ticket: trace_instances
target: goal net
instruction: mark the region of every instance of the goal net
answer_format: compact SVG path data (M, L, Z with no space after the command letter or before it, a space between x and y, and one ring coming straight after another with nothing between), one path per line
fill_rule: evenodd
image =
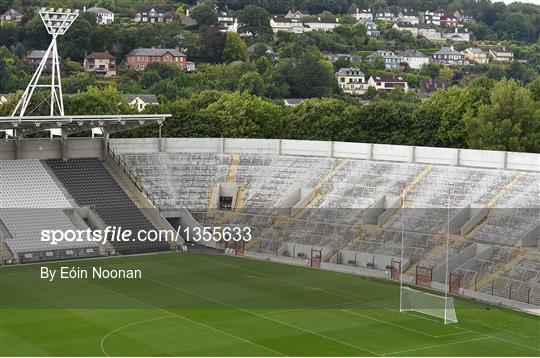
M414 311L437 317L443 319L445 324L454 323L458 322L454 307L453 297L448 297L440 296L426 292L413 289L407 286L403 286L401 289L401 300L400 311Z

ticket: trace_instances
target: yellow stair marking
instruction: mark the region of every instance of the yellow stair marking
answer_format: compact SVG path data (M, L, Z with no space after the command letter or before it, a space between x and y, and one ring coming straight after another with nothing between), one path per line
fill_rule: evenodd
M492 208L496 203L499 200L507 193L517 185L519 181L523 179L527 174L526 172L520 172L519 174L515 176L512 180L503 186L495 195L486 205L487 208Z
M476 285L476 290L480 291L487 285L491 283L496 278L502 276L511 270L524 256L521 255L522 251L520 247L514 247L511 252L516 255L512 259L505 264L498 270L487 275L479 282ZM475 286L473 282L471 286Z
M231 161L230 162L226 181L229 182L236 182L236 175L240 158L239 154L238 153L234 153L231 157Z
M315 195L313 199L307 203L305 207L300 210L300 211L293 217L297 219L302 217L308 210L312 208L323 198L325 194L322 189L329 181L349 163L351 159L344 159L339 162L337 166L333 169L324 177L317 183L313 189L315 191Z
M437 244L427 255L423 257L419 263L425 264L430 262L437 258L441 254L443 253L446 247L446 232L447 228L445 226L437 235ZM486 205L487 209L493 208L496 202L502 198L507 193L522 179L528 174L525 172L521 172L513 178L500 189ZM489 210L486 217L476 225L463 237L456 235L450 235L449 245L451 246L456 242L467 240L472 240L475 232L486 222L490 214ZM408 273L412 272L414 266L411 266L407 272ZM516 249L517 245L513 248Z
M260 236L251 241L246 247L246 250L248 250L265 237L270 236L276 229L301 218L307 211L315 206L324 196L324 193L321 188L329 181L350 162L350 159L344 159L339 162L337 166L321 179L313 189L316 193L313 199L303 208L292 218L281 214L270 214L272 224L265 229L263 231Z

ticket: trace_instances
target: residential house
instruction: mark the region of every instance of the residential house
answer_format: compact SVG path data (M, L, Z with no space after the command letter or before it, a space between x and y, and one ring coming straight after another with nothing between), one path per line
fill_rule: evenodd
M329 60L333 63L334 63L339 60L343 60L351 62L351 63L360 62L362 61L362 57L358 55L348 54L335 53L323 52L323 55Z
M373 20L373 15L370 9L364 9L360 10L359 8L357 8L355 13L351 15L358 21L363 20Z
M376 37L380 35L380 31L378 26L374 21L367 19L363 19L365 20L360 20L360 22L366 29L367 35L372 37Z
M419 89L418 91L421 98L426 98L433 93L439 89L445 89L449 88L449 84L443 80L439 80L430 78L431 79L424 79L420 80L419 85Z
M88 8L84 7L82 12L85 12L92 13L96 15L96 23L100 25L109 25L113 23L115 18L115 17L114 13L107 9L102 7L92 7Z
M464 57L467 60L480 64L485 64L489 63L489 59L488 54L479 48L477 48L469 47L463 51Z
M336 75L339 87L341 88L343 92L352 95L360 95L364 94L367 90L368 86L366 81L365 74L358 68L340 68Z
M418 51L413 49L409 49L401 53L399 56L401 60L400 63L407 63L410 68L417 70L421 69L423 65L429 64L430 58L426 55Z
M294 19L301 19L304 17L310 16L310 15L309 11L305 10L299 11L299 10L292 12L294 11L289 10L287 14L284 16L285 18Z
M512 62L514 59L514 53L509 49L505 47L496 47L489 50L489 56L493 61L498 62Z
M197 69L195 63L190 61L187 61L185 71L188 72L197 72Z
M381 10L374 13L374 20L379 20L383 21L392 22L396 20L396 16L391 12L388 10Z
M418 35L418 27L408 22L395 22L392 27L392 28L397 30L400 31L408 31L416 38Z
M455 30L451 32L443 33L442 32L442 36L446 41L459 42L469 42L471 33L466 29L460 28L455 28Z
M284 105L288 107L294 107L304 102L304 99L298 98L286 98L288 99L284 99Z
M0 25L5 25L3 24L11 23L17 25L21 23L24 18L24 14L16 10L12 9L8 9L7 11L0 15Z
M378 91L389 91L393 90L397 88L403 88L406 93L409 89L408 84L402 76L375 75L374 75L369 78L368 83L368 87L372 86Z
M110 76L116 76L116 64L115 57L107 51L103 52L93 52L86 56L83 64L86 71L94 73L97 76L109 77Z
M152 8L151 7L150 11L139 12L135 14L134 21L138 23L168 23L172 22L174 18L174 14L169 12L159 12Z
M420 20L418 14L414 11L411 9L403 9L398 13L397 20L399 22L403 22L410 23L414 25L418 25Z
M394 51L381 50L377 50L366 57L366 62L372 62L379 58L383 58L385 64L385 68L389 70L396 70L400 68L401 57L395 55Z
M274 51L270 45L266 44L264 44L264 45L266 49L265 54L271 57L274 61L278 59L279 55ZM249 53L253 53L254 52L257 45L258 44L254 44L250 46L247 49Z
M317 17L316 19L311 19L303 23L305 27L304 31L308 32L311 31L321 31L325 32L332 31L339 25L339 19Z
M148 64L153 63L173 64L182 69L182 70L186 70L187 66L187 56L177 49L144 48L143 48L136 48L126 55L126 62L131 69L143 70Z
M138 112L141 112L145 109L147 105L155 105L159 104L157 97L153 94L127 94L123 96L125 96L130 106L136 108Z
M34 72L38 68L40 63L45 55L46 51L44 50L31 50L25 57L25 61L30 67ZM53 56L51 51L46 61L45 67L43 69L43 73L52 73L52 62ZM62 60L59 56L59 60L62 61Z
M179 20L181 24L187 27L193 27L197 25L197 21L191 17L190 18L190 13L189 9L187 9L185 14L181 14L178 16L178 20Z
M440 11L423 11L419 13L420 17L420 23L422 24L440 26L441 24L441 18L445 16L444 12Z
M474 20L474 19L470 11L466 10L458 10L454 12L453 16L457 18L460 22L470 22Z
M459 19L454 16L450 14L447 14L440 18L440 20L441 26L456 27L457 27L461 24L460 23Z
M237 33L238 31L238 20L232 14L225 12L222 11L218 13L218 21L219 25L224 28L220 31L227 32L232 32Z
M433 42L439 42L444 41L444 40L440 31L433 25L420 25L418 29L418 35L420 35Z
M0 94L0 106L8 101L9 94Z
M298 19L275 16L271 18L270 23L273 33L276 33L280 31L295 33L304 33L304 24Z
M433 58L434 62L439 63L445 65L460 65L464 64L464 55L460 52L454 50L453 46L449 47L443 47L438 51L433 54Z

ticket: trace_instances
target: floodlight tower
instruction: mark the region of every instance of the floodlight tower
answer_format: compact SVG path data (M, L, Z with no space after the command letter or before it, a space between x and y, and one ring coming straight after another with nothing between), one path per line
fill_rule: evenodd
M64 117L64 110L61 81L60 68L60 64L57 47L57 37L65 34L66 32L79 15L79 10L64 9L60 8L56 9L52 8L48 9L42 7L39 13L41 18L48 32L52 37L51 43L45 52L41 61L31 79L31 80L13 112L11 117L23 117L27 112L28 106L36 88L50 88L50 116L58 115ZM43 71L47 64L49 57L51 57L51 84L38 84Z

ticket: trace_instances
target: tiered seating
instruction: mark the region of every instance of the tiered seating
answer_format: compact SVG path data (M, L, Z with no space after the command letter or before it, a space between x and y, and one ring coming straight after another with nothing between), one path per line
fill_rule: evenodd
M151 230L155 228L128 196L114 179L100 160L96 158L77 158L66 161L58 160L48 160L49 165L69 192L80 206L88 206L94 209L107 225L119 227L123 230L131 230L135 235L140 230ZM118 252L124 254L167 250L169 246L164 242L146 242L136 241L134 237L132 242L113 242L113 245Z
M75 230L74 226L66 215L64 211L73 208L54 181L47 172L39 160L11 160L9 161L0 161L0 220L9 235L5 242L9 249L20 256L21 261L31 261L39 259L54 259L66 254L63 250L71 250L74 256L92 256L98 254L97 245L93 243L83 242L62 242L53 246L49 243L41 241L41 231L45 229L56 230Z
M538 276L540 267L527 263L501 274L505 265L513 260L514 248L522 235L538 222L540 198L539 191L540 175L533 173L522 174L512 171L415 164L325 158L282 156L240 153L235 161L234 179L244 187L244 205L241 211L220 218L202 213L208 202L210 190L217 183L226 180L231 159L229 155L190 153L169 154L129 154L124 157L146 188L162 206L183 206L199 212L195 217L205 225L249 225L260 240L254 249L275 252L282 242L292 242L394 255L400 255L403 228L404 254L414 265L417 261L429 267L437 266L447 256L441 241L445 238L448 216L453 217L464 206L471 203L490 204L491 208L487 218L464 238L455 235L450 241L449 257L459 254L475 242L494 245L492 258L475 261L472 268L455 270L462 275L462 286L469 288L474 286L474 282L482 282L482 291L502 295L509 294L510 286L501 280L509 280L523 284L513 284L511 289L515 297L522 297L522 292L531 287L529 296L535 294L534 277ZM380 228L360 224L359 220L367 208L383 195L401 196L406 187L405 214L399 211ZM296 186L319 187L317 198L311 202L311 208L294 218L277 217L275 210L289 189ZM493 280L499 274L504 276Z
M157 153L153 154L127 154L122 157L130 167L134 175L140 180L159 207L166 208L184 207L194 211L201 211L206 208L212 187L217 183L224 180L227 172L230 156L201 153Z

